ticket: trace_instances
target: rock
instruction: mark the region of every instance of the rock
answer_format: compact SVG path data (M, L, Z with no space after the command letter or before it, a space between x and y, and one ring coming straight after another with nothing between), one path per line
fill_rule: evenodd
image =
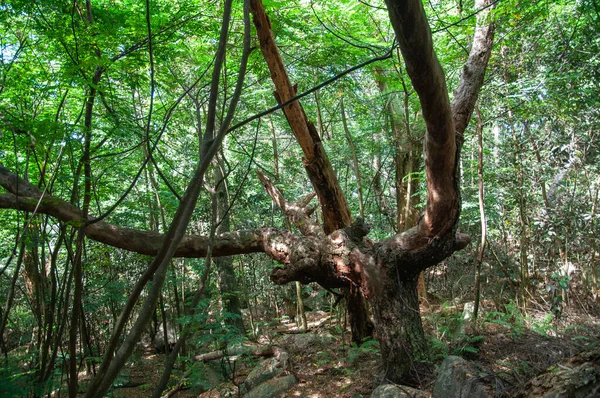
M431 394L427 392L409 387L401 385L388 384L384 384L377 387L371 394L371 398L430 398Z
M562 361L558 364L551 366L542 373L527 383L526 387L515 397L524 398L542 397L545 398L571 398L600 397L600 347L590 351L584 352Z
M438 370L433 395L434 398L486 398L495 396L491 385L485 381L487 375L482 373L471 363L460 357L454 356L449 356L443 362Z
M297 381L294 375L286 376L270 380L261 384L242 397L246 398L276 398L283 397L286 391L296 384Z
M272 379L276 377L283 372L278 360L274 358L270 358L263 361L256 366L249 374L244 382L244 386L247 392L251 390L260 384L268 380Z
M302 334L297 334L289 335L286 339L286 344L290 345L297 350L301 350L313 346L326 346L330 345L334 343L335 339L332 335L328 334L319 335L312 333L304 333Z
M167 338L168 340L165 344L164 331L163 324L161 323L158 328L153 341L153 345L158 353L167 353L171 351L177 341L177 334L174 328L170 325L168 325L167 332Z
M201 369L197 371L196 377L201 377L202 381L202 387L204 391L209 390L215 388L226 380L224 376L220 367L213 363L203 363Z
M463 313L458 330L458 334L466 334L467 328L471 326L472 319L474 314L475 304L474 302L468 302L464 304Z

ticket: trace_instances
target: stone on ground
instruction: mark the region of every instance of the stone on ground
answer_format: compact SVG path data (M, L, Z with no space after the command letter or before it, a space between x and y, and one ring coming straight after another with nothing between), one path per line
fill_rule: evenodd
M495 396L490 383L486 381L489 375L481 372L470 362L458 356L448 356L443 362L438 370L433 395L434 398L490 398Z

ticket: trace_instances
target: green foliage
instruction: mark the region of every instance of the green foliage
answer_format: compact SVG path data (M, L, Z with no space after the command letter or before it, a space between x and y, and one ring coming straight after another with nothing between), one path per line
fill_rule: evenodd
M431 323L434 328L434 335L429 337L430 349L430 357L433 362L443 359L449 355L468 356L479 352L478 346L485 337L480 335L472 336L465 334L462 330L464 323L463 317L461 312L443 310L439 313L433 313L426 316L427 322Z
M380 351L380 347L378 342L374 339L368 337L362 344L358 345L356 343L352 343L349 347L347 353L346 359L349 364L353 364L357 359L366 354L378 354Z
M506 312L502 312L492 311L487 313L483 319L483 323L493 323L501 325L509 329L513 337L517 337L521 335L525 327L525 320L517 306L512 302L505 305Z
M318 351L317 354L317 358L316 365L320 367L327 364L331 362L331 359L329 353L326 351Z
M477 354L479 351L478 345L484 338L484 336L467 336L463 335L459 340L459 344L453 347L451 353L453 355L465 356L469 354Z
M531 329L538 333L542 335L556 335L557 333L556 327L554 325L555 315L552 313L547 313L541 321L534 321L531 325Z
M83 113L91 89L98 90L91 120L92 216L99 216L125 196L106 222L127 228L165 232L199 158L198 133L205 127L210 70L222 14L221 2L184 0L151 2L151 29L153 33L154 81L152 85L144 2L134 1L91 1L94 23L87 22L80 2L7 0L0 7L0 160L3 166L57 198L81 207L84 179L81 173L85 126ZM550 303L552 313L530 326L540 333L555 333L552 325L570 305L562 295L575 288L583 301L591 296L600 217L592 205L599 189L600 21L594 1L503 1L495 4L497 41L478 105L483 123L485 202L490 244L483 263L484 297L512 298L520 293L503 279L520 282L521 248L526 250L529 291ZM374 226L369 236L376 242L397 232L398 203L405 199L395 180L414 183L412 206L422 213L427 195L421 148L425 126L418 101L400 58L394 57L363 68L301 100L308 118L315 123L353 214L358 215L358 181L349 160L352 155L341 124L340 102L343 98L363 186L365 219ZM291 78L300 93L360 62L385 52L395 42L386 10L356 1L311 2L271 0L264 2ZM260 169L271 175L290 201L311 191L299 149L280 110L229 134L223 146L232 231L267 226L288 229L286 219L257 181L253 170ZM36 233L24 246L45 279L44 309L54 309L51 342L65 313L74 249L73 235L81 223L61 224L51 217L1 209L0 220L0 269L4 269L26 225ZM148 267L149 259L89 240L85 241L83 310L87 326L96 341L106 341L133 287ZM444 67L451 93L462 70L473 31L472 2L424 2L431 23L437 55ZM13 274L18 277L4 341L10 350L33 341L32 331L41 327L34 309L37 298L29 291L32 275L16 274L15 257L0 276L0 301L4 309ZM221 348L240 338L224 322L240 315L222 312L216 296L216 278L211 274L211 285L196 314L177 321L196 332L195 346ZM258 254L240 256L235 268L243 288L238 293L247 308L270 308L284 290L268 280L274 262ZM464 134L461 164L462 208L460 229L475 238L480 235L475 119ZM174 260L162 293L169 320L175 319L193 294L205 269L203 259ZM275 104L268 72L260 51L253 51L236 121L250 117ZM479 336L460 335L461 313L441 313L427 318L434 328L433 357L476 353ZM452 298L471 292L473 245L449 261L448 274L432 279L430 286ZM219 121L237 75L241 44L241 3L235 3L227 60L218 101ZM517 337L530 322L511 301L502 311L484 313L482 322L503 325ZM33 381L19 366L30 359L11 354L2 371L8 393ZM209 234L212 211L210 194L205 190L199 198L188 233ZM396 177L396 155L404 155L412 147L417 157L414 169ZM347 351L350 364L364 352L375 353L375 342L368 341ZM64 358L58 357L50 385L60 379ZM145 164L149 142L157 145L151 163ZM90 80L98 67L106 70L98 83ZM570 276L560 268L571 263L578 271ZM256 318L254 326L267 327L269 321ZM86 361L101 356L93 346ZM137 173L141 177L124 196ZM334 326L334 333L344 334L340 326ZM57 238L65 227L65 240ZM392 126L400 127L400 138Z
M32 370L23 370L25 364L29 364L35 357L29 353L24 355L13 355L0 361L0 378L2 387L0 390L0 397L5 398L22 397L34 392L36 387L35 376L35 372Z
M437 362L442 360L447 357L449 353L447 341L441 339L434 336L429 336L429 340L430 358L433 362Z

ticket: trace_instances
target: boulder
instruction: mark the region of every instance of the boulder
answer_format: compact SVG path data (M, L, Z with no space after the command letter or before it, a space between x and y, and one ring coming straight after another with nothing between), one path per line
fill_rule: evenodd
M296 350L302 350L306 348L314 346L321 347L328 346L334 343L335 339L332 335L328 334L319 335L314 333L304 333L300 334L293 334L286 337L285 343Z
M245 398L276 398L283 397L288 390L295 385L297 381L294 375L286 376L272 379L261 384L256 387L248 393L243 396Z
M449 356L443 362L437 372L437 376L433 393L434 398L490 398L495 396L488 374L481 372L473 364L458 356Z
M371 394L371 398L431 398L431 394L427 392L409 387L408 386L389 384L385 384L377 387Z
M163 324L161 322L154 337L153 344L156 352L161 353L167 353L171 351L177 341L177 334L175 329L170 325L168 325L167 332L167 337L168 341L166 343L165 341Z
M280 365L278 360L274 358L270 358L263 361L256 366L249 374L244 382L244 386L247 392L251 390L260 384L266 381L274 378L281 374L284 371Z

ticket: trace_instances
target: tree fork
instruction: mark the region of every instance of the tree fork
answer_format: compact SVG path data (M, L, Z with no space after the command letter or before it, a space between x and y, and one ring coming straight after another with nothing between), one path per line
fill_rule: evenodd
M325 233L327 234L350 225L352 221L351 213L335 173L314 124L309 121L299 101L295 101L283 107L285 116L304 154L303 164L319 200L323 215ZM261 51L270 71L271 77L276 89L274 94L279 104L284 103L296 96L296 87L292 85L277 46L275 42L269 19L261 0L251 0L251 11L259 40ZM350 321L356 331L369 330L368 325L363 323L368 320L366 306L362 297L350 297L355 294L361 294L356 290L345 290L344 294L347 299L354 302L352 306L353 310L350 314ZM353 335L354 341L360 341L368 335Z

